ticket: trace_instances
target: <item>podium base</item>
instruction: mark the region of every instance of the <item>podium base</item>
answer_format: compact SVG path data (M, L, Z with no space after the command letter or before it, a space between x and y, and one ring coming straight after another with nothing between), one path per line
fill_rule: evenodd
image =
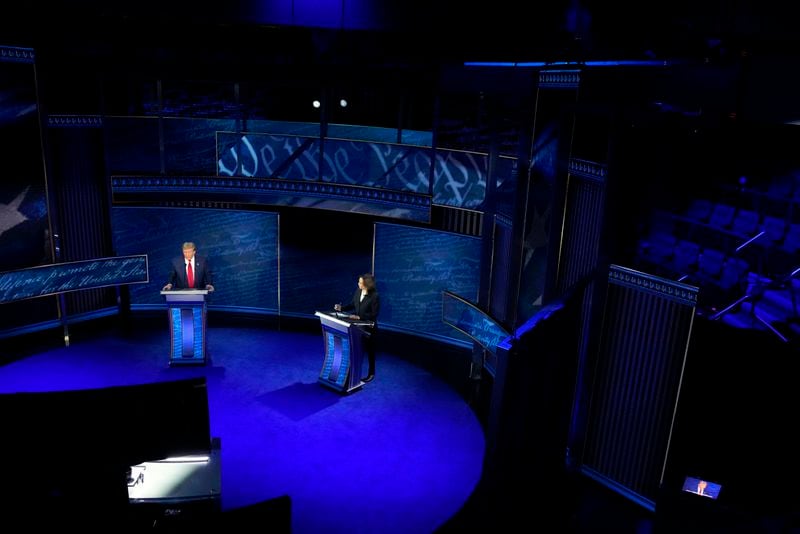
M191 358L184 359L170 359L168 363L169 367L198 366L204 366L210 363L210 358L201 359Z
M363 380L354 385L347 388L342 388L339 384L326 380L323 378L319 378L318 382L326 387L335 391L339 393L348 394L355 392L363 388L365 384Z
M170 366L185 365L205 365L208 359L206 352L206 304L205 297L208 292L207 290L176 290L172 291L162 291L168 303L168 317L170 332Z

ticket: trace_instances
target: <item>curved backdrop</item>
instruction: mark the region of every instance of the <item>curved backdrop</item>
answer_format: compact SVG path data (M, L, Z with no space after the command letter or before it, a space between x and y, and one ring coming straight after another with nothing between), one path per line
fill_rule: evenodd
M316 310L332 308L333 303L348 300L355 289L358 275L370 271L376 274L382 305L379 321L383 327L458 344L469 344L468 338L442 321L442 292L446 290L472 301L477 299L480 268L480 239L449 232L389 223L359 224L332 224L341 219L299 212L287 214L287 225L279 223L285 216L270 212L193 208L115 207L111 211L115 252L119 255L147 254L149 269L149 282L130 286L131 309L159 309L165 306L160 291L166 281L172 257L180 256L182 242L194 241L200 255L207 256L214 273L215 291L207 301L211 309L262 314L278 314L312 318Z

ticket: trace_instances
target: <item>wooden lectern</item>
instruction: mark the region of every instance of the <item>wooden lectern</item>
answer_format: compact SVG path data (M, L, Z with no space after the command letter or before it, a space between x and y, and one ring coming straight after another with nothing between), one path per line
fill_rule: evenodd
M361 379L361 371L363 356L363 337L370 335L361 327L374 325L371 321L350 320L348 314L340 312L322 312L318 311L314 314L319 317L321 322L324 345L324 360L320 375L319 382L338 391L348 393L362 387L364 383Z
M176 290L160 291L165 297L168 307L168 315L171 341L169 365L206 365L206 296L209 290L189 289L183 290Z

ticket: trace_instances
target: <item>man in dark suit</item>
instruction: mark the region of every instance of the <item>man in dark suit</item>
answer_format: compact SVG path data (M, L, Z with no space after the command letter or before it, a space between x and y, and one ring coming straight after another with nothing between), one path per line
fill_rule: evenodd
M182 245L183 257L177 257L172 260L171 270L169 274L168 281L162 290L181 289L205 289L209 291L214 291L212 272L206 258L196 255L196 245L192 242L187 242Z
M352 302L345 305L335 304L335 311L348 311L352 310L351 319L373 322L373 326L363 328L367 334L364 340L365 346L367 352L369 365L368 374L363 382L369 382L373 380L375 375L375 363L376 359L375 336L377 329L377 319L380 309L380 300L375 281L374 275L367 273L360 276L358 280L358 286L353 296Z

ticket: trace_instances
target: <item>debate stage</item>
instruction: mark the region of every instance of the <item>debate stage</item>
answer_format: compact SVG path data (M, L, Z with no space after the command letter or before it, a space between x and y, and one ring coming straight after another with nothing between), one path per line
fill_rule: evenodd
M276 502L290 502L291 532L432 532L447 522L466 502L481 478L485 435L476 414L459 393L433 372L448 356L421 342L415 354L404 355L379 350L376 379L350 395L333 391L317 382L323 362L323 344L318 323L311 320L291 326L260 325L258 320L209 322L207 335L209 362L206 366L169 366L170 340L165 317L131 317L126 325L118 318L72 327L69 348L54 342L58 333L37 334L14 340L0 340L5 365L0 366L0 393L68 391L159 383L204 377L207 385L210 434L219 440L220 489L219 503L222 514L272 514L267 520L281 521L273 515L287 513L287 506L269 506ZM148 433L147 422L133 419L122 407L119 413L101 413L110 424L129 424L130 432ZM59 440L77 439L81 436L52 436L51 450L58 451ZM163 405L164 412L181 419L180 407ZM80 465L64 472L80 473Z

